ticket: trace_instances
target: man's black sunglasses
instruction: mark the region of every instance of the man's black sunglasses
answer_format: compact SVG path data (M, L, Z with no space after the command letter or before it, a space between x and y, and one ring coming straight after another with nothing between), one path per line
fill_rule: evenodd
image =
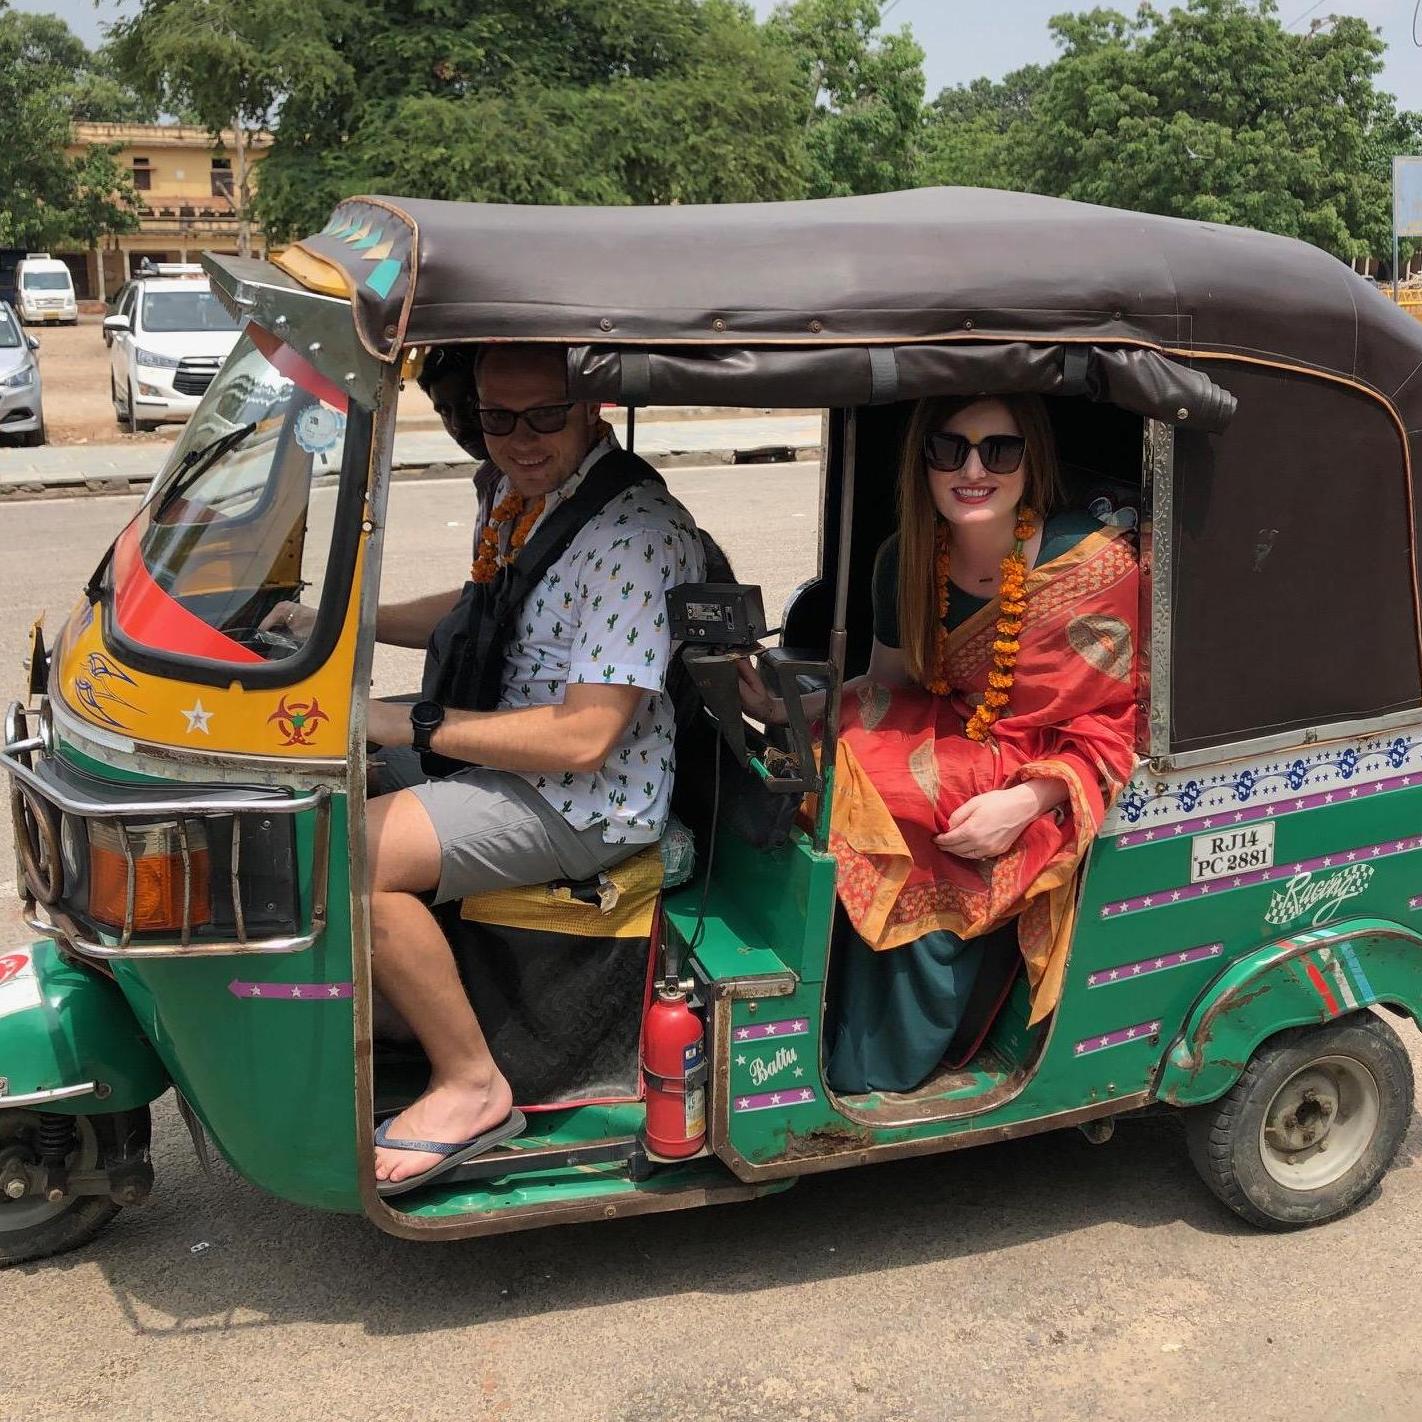
M971 451L977 449L983 469L993 474L1004 475L1016 472L1023 460L1026 440L1020 435L998 434L990 435L975 443L960 434L949 432L931 432L924 437L923 451L926 462L931 468L946 472L957 472L964 467Z
M480 426L484 433L498 437L505 437L513 434L521 418L534 433L548 434L564 430L573 402L537 407L519 411L495 407L478 407L477 413Z

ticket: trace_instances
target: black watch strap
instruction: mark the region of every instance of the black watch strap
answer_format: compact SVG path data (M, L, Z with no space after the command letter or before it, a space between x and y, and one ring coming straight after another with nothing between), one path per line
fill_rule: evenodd
M412 729L412 748L418 752L425 753L431 751L431 737L445 717L445 708L435 701L422 700L412 705L410 713L410 721Z

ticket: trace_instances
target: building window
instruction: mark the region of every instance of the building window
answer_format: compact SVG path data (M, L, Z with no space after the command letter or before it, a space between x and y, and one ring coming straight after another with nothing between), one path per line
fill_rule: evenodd
M136 155L133 160L132 167L132 175L135 187L139 191L150 191L152 184L152 173L149 158Z
M215 197L224 196L230 198L234 195L234 183L230 160L225 158L212 158L211 163L211 195Z

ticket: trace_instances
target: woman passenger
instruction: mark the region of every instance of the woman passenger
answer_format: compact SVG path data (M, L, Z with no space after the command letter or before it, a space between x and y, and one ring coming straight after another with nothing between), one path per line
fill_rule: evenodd
M1138 569L1125 534L1079 511L1059 511L1059 476L1050 422L1040 396L922 400L910 421L898 479L898 530L881 548L873 574L874 642L868 675L847 684L832 810L831 850L837 860L839 897L851 931L837 942L825 1039L827 1079L838 1093L913 1090L939 1065L958 1028L985 951L984 935L1014 918L1029 977L1034 1023L1055 1005L1070 936L1075 872L1111 801L1132 772ZM752 715L779 721L784 707L747 671L742 699Z

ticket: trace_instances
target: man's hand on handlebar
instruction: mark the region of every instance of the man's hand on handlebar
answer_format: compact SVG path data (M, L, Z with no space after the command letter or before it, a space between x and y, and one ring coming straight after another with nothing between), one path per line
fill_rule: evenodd
M770 693L750 655L737 660L736 667L739 680L738 687L742 709L746 715L763 724L785 725L788 720L788 714L783 700Z
M316 610L297 602L283 600L276 604L259 625L259 630L281 633L302 644L310 635L316 620Z

